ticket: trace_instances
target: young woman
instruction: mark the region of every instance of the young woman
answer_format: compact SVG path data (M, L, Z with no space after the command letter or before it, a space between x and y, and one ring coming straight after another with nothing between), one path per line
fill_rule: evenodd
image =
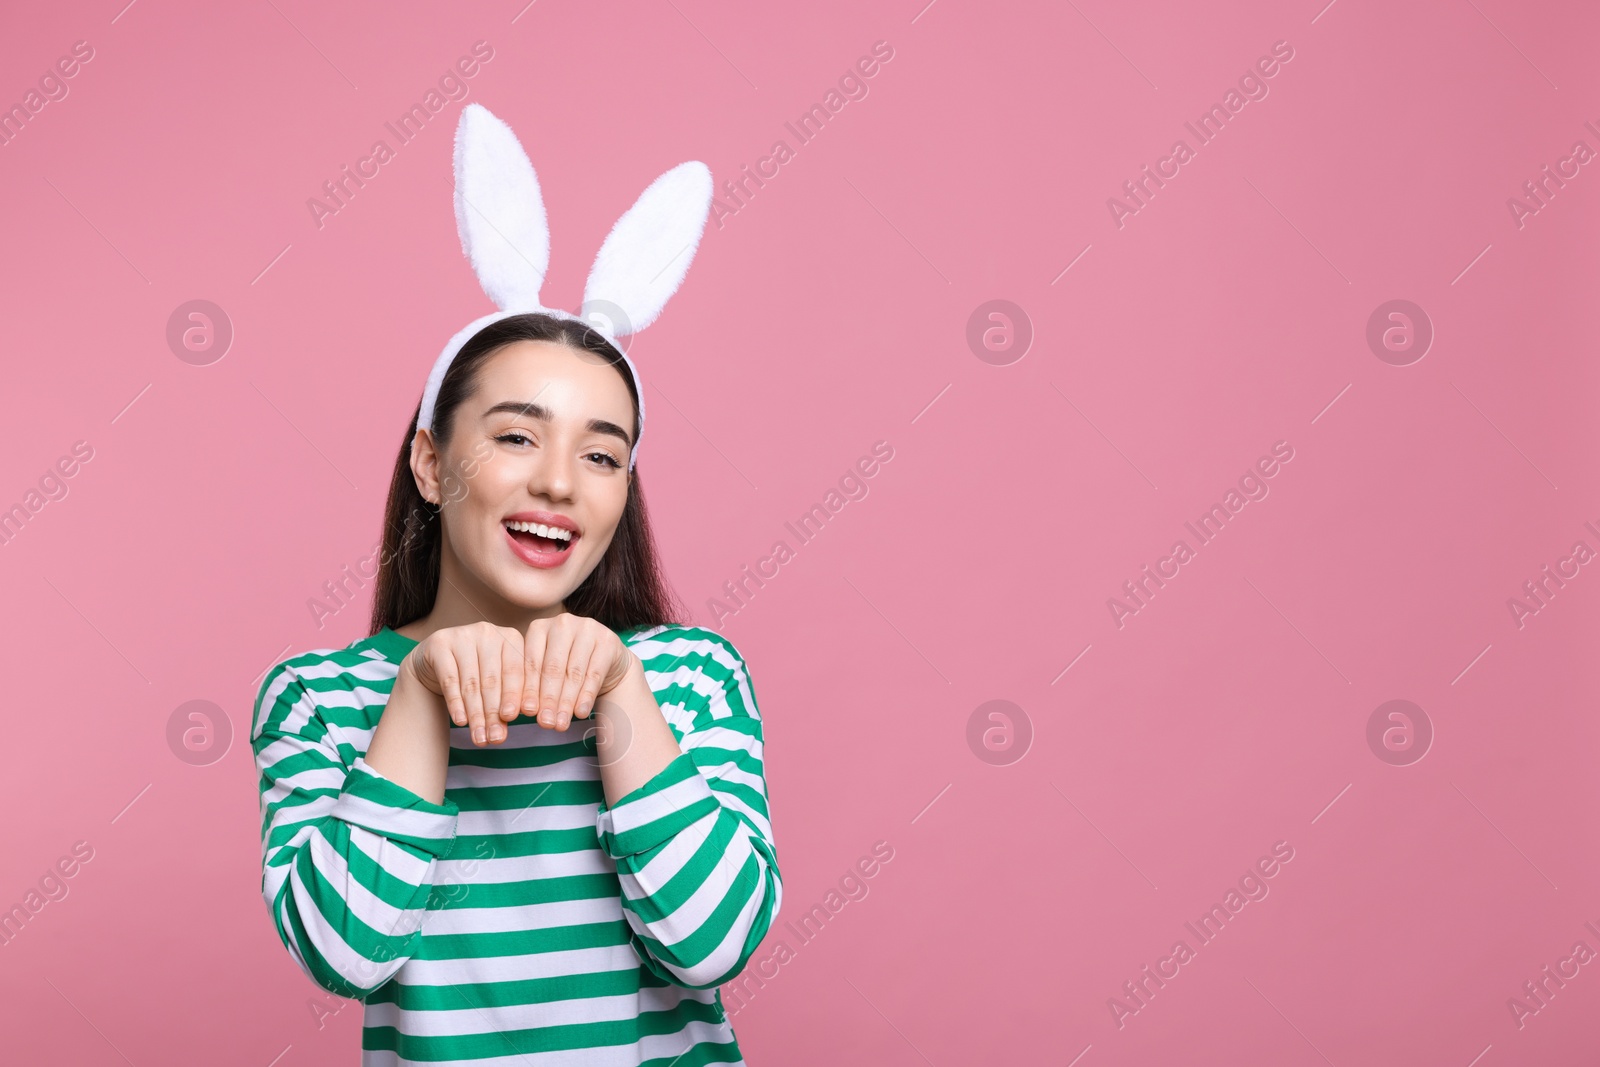
M716 988L738 975L772 923L781 895L762 761L762 726L748 669L734 645L718 633L673 622L631 456L643 419L631 366L603 334L573 319L528 312L500 316L461 345L439 384L426 429L414 418L393 470L370 637L290 658L269 671L256 699L252 737L263 803L263 894L281 939L299 965L328 992L364 1001L363 1064L691 1065L744 1062Z

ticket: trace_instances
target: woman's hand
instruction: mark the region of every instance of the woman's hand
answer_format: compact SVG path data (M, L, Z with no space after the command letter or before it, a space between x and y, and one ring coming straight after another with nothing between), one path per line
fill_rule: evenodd
M457 726L470 726L475 745L498 744L506 739L506 725L523 713L536 717L541 726L566 730L572 718L588 718L597 699L621 683L637 659L614 632L596 620L566 613L552 618L535 620L525 632L484 622L436 630L417 645L402 663L425 688L443 697L450 719Z
M408 668L422 686L443 698L450 718L456 726L470 726L472 739L478 745L503 742L506 735L505 723L515 718L523 680L523 635L516 629L481 622L468 625L442 628L425 637L402 661L402 673Z
M620 684L639 660L614 632L596 619L565 613L551 618L534 620L524 636L524 669L520 712L536 716L540 726L565 731L572 718L589 718L597 699Z

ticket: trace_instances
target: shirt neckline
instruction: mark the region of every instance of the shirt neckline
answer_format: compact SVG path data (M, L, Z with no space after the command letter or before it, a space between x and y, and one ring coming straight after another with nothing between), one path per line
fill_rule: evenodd
M402 634L386 626L363 642L370 648L380 653L385 659L398 665L404 658L419 642Z

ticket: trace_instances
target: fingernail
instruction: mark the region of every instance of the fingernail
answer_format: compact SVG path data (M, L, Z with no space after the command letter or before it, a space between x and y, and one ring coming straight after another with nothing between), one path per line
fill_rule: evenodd
M475 727L473 730L474 743L483 744L485 740L483 728L479 727Z

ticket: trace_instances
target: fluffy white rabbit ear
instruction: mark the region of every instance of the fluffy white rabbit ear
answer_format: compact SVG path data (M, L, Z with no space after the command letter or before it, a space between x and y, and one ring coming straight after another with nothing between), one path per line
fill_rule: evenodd
M585 285L583 315L600 314L610 319L609 330L616 336L638 332L653 322L680 284L692 261L706 223L714 191L710 169L699 161L687 161L660 175L646 188L631 208L617 220L598 252Z
M511 128L476 101L462 108L454 146L455 212L461 244L486 294L502 310L538 308L540 291L549 263L549 227L541 192L533 166Z

